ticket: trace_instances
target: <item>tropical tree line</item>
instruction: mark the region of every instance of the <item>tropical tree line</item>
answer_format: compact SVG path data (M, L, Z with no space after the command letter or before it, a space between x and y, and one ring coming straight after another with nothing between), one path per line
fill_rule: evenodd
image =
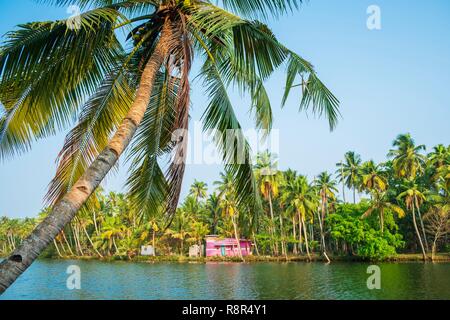
M214 140L228 172L232 176L237 193L233 200L242 205L260 207L248 142L244 136L228 92L234 88L249 99L248 107L255 119L255 127L271 131L273 118L272 103L265 85L274 72L281 69L286 78L282 102L284 106L292 91L300 91L299 108L327 118L331 128L336 126L339 115L339 101L320 79L312 64L280 42L267 23L298 10L303 0L40 0L37 2L63 7L76 4L83 11L79 16L63 20L23 23L3 36L0 45L0 161L11 159L31 149L35 141L63 132L68 134L59 155L57 171L46 196L46 202L51 209L28 238L0 263L0 293L4 292L65 229L70 224L77 225L76 214L87 205L93 210L97 201L95 191L126 151L130 167L126 189L131 208L141 215L153 210L163 211L171 221L178 207L185 170L187 138L181 135L174 142L173 133L188 131L191 115L191 80L201 81L202 92L207 99L202 111L203 130L215 130ZM221 137L228 130L235 130L243 146L242 151L236 146L227 149ZM245 163L236 163L232 158L238 150ZM113 236L113 245L119 241Z
M187 255L189 246L193 244L201 245L208 234L215 234L225 238L248 238L254 243L254 254L276 256L287 258L302 255L308 260L318 255L329 261L336 256L353 256L365 259L384 259L399 253L421 253L424 260L434 259L436 252L449 252L448 234L450 226L450 146L437 145L426 155L424 145L416 145L409 134L396 137L386 162L376 163L371 160L364 162L356 152L347 152L334 173L323 172L311 179L292 170L279 171L274 156L267 152L258 155L254 170L262 203L259 211L236 200L238 196L232 174L224 171L210 189L205 182L195 181L190 188L189 194L177 209L176 214L169 223L165 214L149 214L133 208L128 195L115 193L104 194L101 190L96 191L96 201L94 205L82 210L75 218L56 238L46 254L50 256L61 257L87 256L132 258L138 255L142 245L153 245L156 255ZM0 219L0 253L6 255L14 250L39 222L47 216L49 210L44 210L38 218L21 220L4 218Z

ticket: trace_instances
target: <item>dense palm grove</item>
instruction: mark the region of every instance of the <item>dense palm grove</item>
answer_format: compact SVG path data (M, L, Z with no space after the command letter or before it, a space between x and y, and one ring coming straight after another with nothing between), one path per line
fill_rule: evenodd
M320 255L327 260L337 256L351 256L367 259L385 259L400 252L421 253L424 259L434 258L436 253L449 251L448 233L450 226L450 146L437 145L426 155L424 146L415 144L410 135L399 135L388 154L388 161L378 164L372 161L363 162L358 154L349 151L338 165L335 174L324 172L311 179L292 170L278 171L276 162L271 154L265 153L259 155L254 168L259 185L262 204L260 212L256 212L239 204L231 175L225 171L210 189L205 182L195 181L173 220L169 221L165 216L149 216L132 210L126 195L114 193L104 194L101 189L97 191L98 201L93 209L81 211L74 221L56 238L52 246L46 252L46 256L65 257L84 256L133 258L138 255L140 246L149 244L155 246L157 255L187 255L189 245L202 243L206 235L213 234L231 238L241 237L253 240L255 255L269 255L289 258L300 255L310 258ZM0 254L6 255L18 245L47 214L45 209L38 218L25 220L2 218L0 222Z

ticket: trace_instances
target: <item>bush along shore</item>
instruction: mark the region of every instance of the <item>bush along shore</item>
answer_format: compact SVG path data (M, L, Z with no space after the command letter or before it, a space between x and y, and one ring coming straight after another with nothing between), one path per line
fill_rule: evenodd
M252 202L239 201L232 176L225 171L211 187L200 181L195 181L173 217L167 217L163 208L154 207L144 210L131 205L130 194L108 193L99 188L89 202L49 246L42 256L65 259L86 259L148 261L200 262L213 261L411 261L421 260L449 261L450 245L448 235L450 228L450 148L439 144L426 154L424 146L416 145L410 135L406 134L396 138L385 162L364 161L354 152L348 152L337 165L334 173L323 172L311 179L290 169L285 171L278 170L274 156L266 152L258 156L254 169L259 192L255 197L261 200L257 206ZM248 239L253 242L253 256L247 257L207 258L188 258L189 246L201 245L210 233L223 238ZM0 256L10 254L48 213L50 209L45 209L35 218L20 219L0 218ZM150 245L156 250L157 257L140 257L141 246Z

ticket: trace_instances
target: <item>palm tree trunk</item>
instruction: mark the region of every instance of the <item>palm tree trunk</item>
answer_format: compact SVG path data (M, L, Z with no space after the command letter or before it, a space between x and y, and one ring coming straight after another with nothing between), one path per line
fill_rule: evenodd
M384 213L382 209L380 209L379 217L380 221L380 225L381 233L384 233Z
M234 231L235 239L236 239L238 247L238 252L240 257L243 262L245 262L245 260L242 254L242 251L240 243L240 239L238 234L237 225L234 217L233 215L232 220Z
M76 250L79 255L84 256L83 250L82 249L81 244L79 240L79 231L77 226L76 225L72 227L75 242Z
M254 231L252 231L253 239L254 243L257 256L261 256L260 255L257 243L256 238Z
M292 217L293 231L293 237L294 241L295 241L297 237L296 232L296 225L295 216ZM299 254L298 253L297 247L294 242L293 250L293 254L295 255Z
M300 253L303 254L302 239L303 241L302 236L302 222L300 214L298 212L298 218L299 234L299 245Z
M96 249L94 244L87 231L85 227L86 226L82 226L84 232L89 242L94 250L100 258L104 258L103 257L100 252Z
M355 205L356 203L356 189L357 188L353 187L353 201Z
M61 232L61 233L67 246L68 246L68 249L71 255L73 256L74 254L71 247L70 243L69 243L64 231L63 229Z
M426 251L429 252L429 248L428 243L426 236L425 229L422 217L419 206L417 206L417 210L420 223L423 237L423 239Z
M309 260L311 260L311 258L310 254L308 241L307 232L306 224L304 219L302 215L301 220L302 218L303 233L304 231L305 244L307 255Z
M62 258L64 257L62 255L57 244L56 240L53 240L53 242L59 257Z
M288 260L287 251L287 249L284 234L283 219L281 213L280 215L280 233L281 239L282 251L282 255L283 253L286 259L287 260Z
M112 242L115 250L115 254L116 256L119 252L119 250L116 243L115 238L116 237L112 236Z
M320 217L319 211L317 211L317 215L319 220L320 233L321 237L321 242L322 252L327 261L327 263L330 263L331 261L328 256L326 252L325 237L324 239L323 226L322 221Z
M275 239L275 222L273 210L273 206L272 201L271 192L269 189L268 197L269 203L269 207L271 218L271 226L272 240L274 248L274 254L277 255L279 254L278 246L278 242Z
M128 114L107 146L85 172L66 195L54 205L50 214L36 228L32 233L11 256L0 264L0 294L4 292L32 263L74 217L116 163L132 139L143 118L149 103L155 78L169 51L169 44L171 35L169 23L165 23L158 43L142 74L136 96Z
M153 256L156 256L156 252L155 241L155 235L156 237L155 232L155 230L153 230L152 239L153 252Z
M415 214L415 208L414 203L412 209L413 218L413 222L416 233L420 244L423 256L423 260L426 261L427 259L426 253L424 247L421 237L420 233L417 226Z
M93 211L93 222L95 230L97 235L99 235L99 231L97 223L97 219L95 209Z

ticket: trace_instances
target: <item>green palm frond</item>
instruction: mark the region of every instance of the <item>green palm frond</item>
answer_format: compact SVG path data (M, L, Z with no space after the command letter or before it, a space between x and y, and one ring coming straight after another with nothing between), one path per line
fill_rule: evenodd
M266 19L269 17L273 17L277 18L281 15L291 12L299 8L299 6L304 0L222 0L223 6L228 9L232 11L247 17L252 18L259 18Z
M128 111L133 101L135 89L129 82L129 75L121 68L119 68L109 75L98 89L98 90L87 102L84 106L80 116L79 122L70 132L67 136L63 147L58 157L58 167L56 175L50 184L46 198L49 204L53 204L65 194L84 172L106 146L111 135L116 129Z
M259 210L261 206L256 180L253 171L249 145L243 134L242 128L235 114L224 83L219 73L215 64L211 62L208 68L203 69L206 90L209 96L210 102L202 117L204 124L204 130L214 130L214 139L219 149L222 154L226 170L233 178L237 197L238 204L249 204L249 207ZM234 135L233 143L230 144L228 133Z
M174 106L177 99L177 87L176 82L166 73L161 73L157 78L151 100L141 126L134 139L127 159L131 161L129 177L126 184L129 191L131 206L135 209L138 214L152 215L158 210L162 208L165 201L168 195L168 184L164 174L158 162L158 157L162 156L170 151L173 147L172 138L172 128L175 116Z
M81 29L72 31L66 23L67 21L32 23L20 26L19 30L8 33L0 55L0 99L7 113L2 117L0 131L0 158L4 159L28 150L34 140L51 135L73 121L79 108L83 103L86 97L93 93L109 71L113 68L123 51L113 32L112 26L119 16L114 10L97 9L81 15Z

